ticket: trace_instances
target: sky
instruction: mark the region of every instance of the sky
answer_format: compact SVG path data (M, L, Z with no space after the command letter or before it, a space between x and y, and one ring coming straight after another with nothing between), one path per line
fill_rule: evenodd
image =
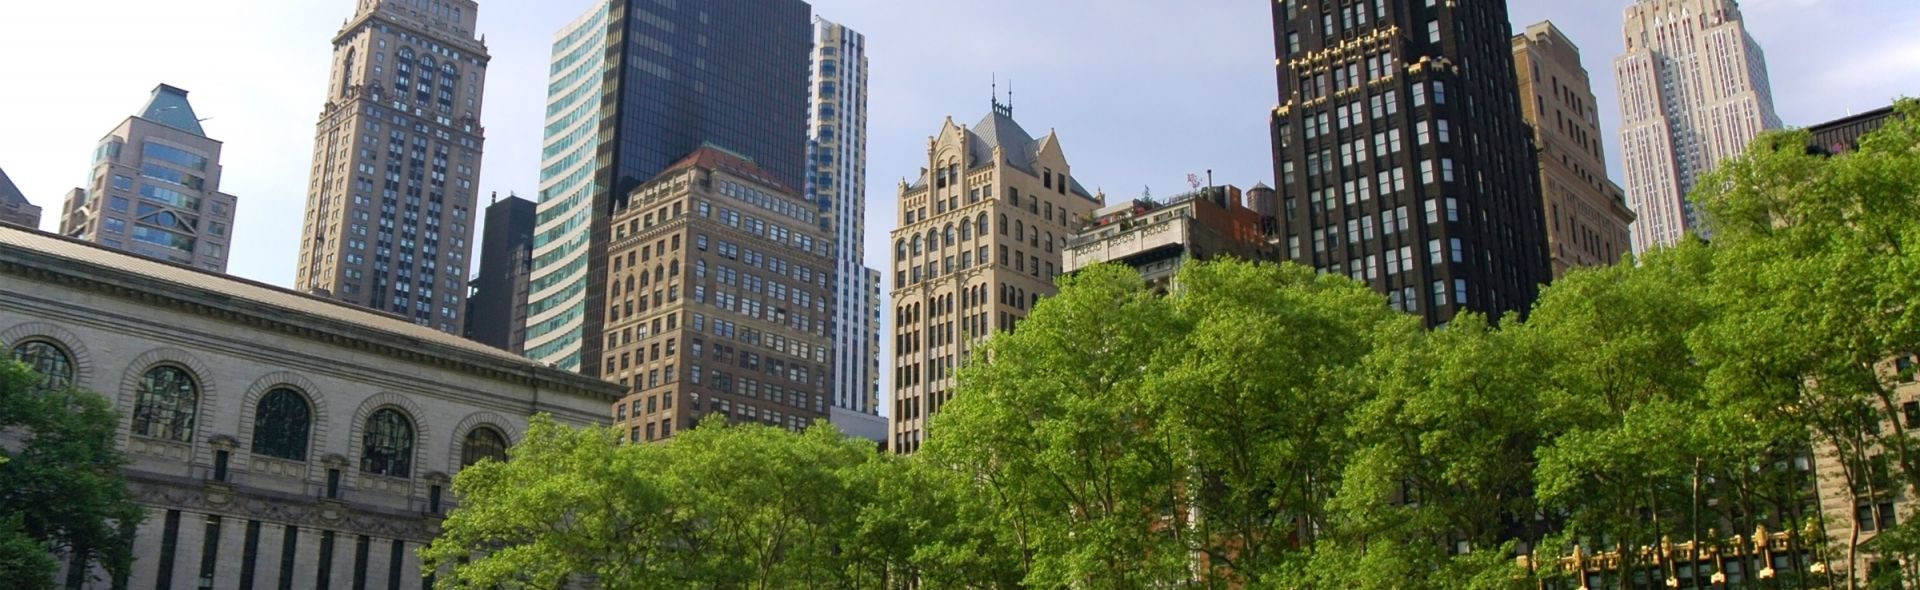
M1185 191L1189 173L1244 187L1272 179L1267 115L1276 102L1270 0L815 0L814 12L866 34L870 61L867 261L876 268L886 264L886 234L894 224L896 183L924 167L926 143L947 116L969 126L988 112L995 78L1014 90L1015 118L1032 134L1057 130L1077 179L1114 199ZM282 286L292 283L315 126L327 84L332 38L353 10L354 0L75 0L62 2L0 1L0 166L44 213L42 229L56 228L61 195L85 182L95 142L144 104L153 86L162 82L185 88L210 137L224 142L222 190L239 197L229 273ZM1920 92L1920 3L1913 0L1748 0L1741 3L1748 28L1767 54L1777 111L1790 127L1816 124ZM489 192L536 195L548 59L553 33L585 11L593 0L480 0L479 27L490 49L483 119L487 139L480 185L483 204ZM1514 29L1551 18L1581 48L1598 97L1612 175L1620 179L1612 59L1622 51L1621 14L1629 0L1510 0Z

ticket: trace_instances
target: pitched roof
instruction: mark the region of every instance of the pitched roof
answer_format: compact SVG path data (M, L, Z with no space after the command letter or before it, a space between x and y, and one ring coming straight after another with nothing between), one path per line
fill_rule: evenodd
M204 137L205 133L196 115L187 99L187 91L165 84L160 84L155 88L149 101L138 116L151 121Z
M976 124L966 129L968 144L968 168L991 161L993 151L996 147L1002 149L1009 165L1033 175L1040 174L1035 169L1038 155L1043 146L1043 140L1036 139L1007 113L996 107ZM1070 192L1088 199L1094 198L1077 179L1070 177ZM926 185L927 174L923 170L921 175L908 188L917 189Z
M774 175L759 167L751 158L709 143L704 145L680 160L668 166L642 186L678 171L694 168L725 171L735 175L751 179L790 195L799 195L799 193L776 179Z
M156 296L184 298L214 308L410 351L442 359L463 362L617 398L619 385L542 365L536 361L376 311L345 303L220 273L156 260L60 235L28 229L0 226L0 262L69 272L88 279L126 284L135 290Z
M31 205L31 203L10 179L6 174L4 170L0 168L0 205L13 204L24 204Z

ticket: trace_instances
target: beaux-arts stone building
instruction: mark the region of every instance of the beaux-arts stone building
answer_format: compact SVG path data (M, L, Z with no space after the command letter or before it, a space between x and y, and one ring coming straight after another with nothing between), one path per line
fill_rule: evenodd
M441 517L455 500L447 493L452 476L472 461L497 456L521 437L530 415L545 412L568 424L604 423L606 409L622 391L617 385L568 373L374 311L197 269L176 266L49 234L0 227L0 344L53 380L104 394L121 413L117 437L131 462L124 470L148 517L137 529L134 568L128 581L60 574L70 588L421 588L431 583L422 576L416 552L437 534Z

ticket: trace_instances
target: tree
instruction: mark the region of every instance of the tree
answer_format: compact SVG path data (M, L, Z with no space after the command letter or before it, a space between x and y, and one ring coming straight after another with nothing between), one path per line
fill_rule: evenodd
M505 462L483 462L460 472L454 484L460 504L444 524L444 534L422 553L427 572L450 567L455 588L554 588L589 579L602 588L789 588L850 587L859 576L854 559L871 556L854 550L862 510L875 492L862 486L861 469L878 458L869 444L846 439L830 426L817 426L800 435L756 424L728 427L717 417L660 444L622 444L615 432L599 428L568 428L540 415Z
M22 364L8 359L0 362L0 430L16 437L17 442L0 447L0 516L0 571L0 585L12 588L51 588L58 566L50 556L63 554L82 566L96 562L115 578L127 575L131 564L131 532L145 515L134 502L119 468L126 462L113 443L117 416L105 399L96 394L68 388L43 388L43 377ZM75 576L84 576L89 567L74 568Z
M1920 103L1908 99L1897 104L1895 118L1862 140L1860 150L1833 157L1808 154L1806 131L1763 134L1742 157L1721 165L1691 196L1706 214L1714 241L1713 294L1726 313L1699 341L1703 359L1712 368L1708 383L1723 398L1760 395L1800 418L1821 445L1836 454L1857 503L1920 484L1920 447L1916 447L1895 391L1900 378L1890 368L1890 359L1920 351L1920 284L1920 223L1920 128ZM1861 542L1857 535L1846 543L1850 563ZM1850 585L1862 578L1849 568ZM1889 469L1873 467L1884 460Z

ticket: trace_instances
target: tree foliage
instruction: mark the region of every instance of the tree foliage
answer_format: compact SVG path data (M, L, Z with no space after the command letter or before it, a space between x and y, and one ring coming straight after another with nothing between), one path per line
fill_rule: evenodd
M10 358L0 361L0 429L10 441L0 445L0 586L27 589L52 587L58 566L52 556L79 556L78 564L98 563L113 577L125 576L131 565L131 532L145 514L134 502L119 469L125 461L113 443L117 417L106 400L97 394L66 388L42 388L43 377Z
M1920 451L1908 430L1904 375L1890 361L1920 347L1920 103L1902 102L1898 119L1844 156L1808 154L1805 132L1771 133L1706 179L1694 197L1709 222L1711 241L1690 241L1617 266L1577 270L1548 288L1528 315L1492 319L1464 312L1442 329L1428 330L1358 282L1301 267L1228 261L1184 265L1170 294L1153 295L1129 267L1099 265L1073 274L1014 331L992 336L958 372L958 394L933 419L925 449L911 457L883 456L824 427L802 433L710 423L658 445L622 445L614 433L538 421L507 461L466 469L455 484L462 503L426 555L429 566L453 568L456 587L552 588L577 580L612 588L1426 588L1523 589L1566 576L1557 559L1573 552L1616 552L1620 560L1598 585L1617 589L1730 572L1771 588L1868 587L1866 574L1844 566L1867 550L1920 569L1920 528L1909 514L1875 538L1826 539L1821 527L1848 515L1820 513L1811 468L1831 458L1855 502L1873 502L1920 489ZM1761 531L1791 535L1784 559L1718 569L1731 539ZM1809 566L1818 560L1842 566L1830 577Z

